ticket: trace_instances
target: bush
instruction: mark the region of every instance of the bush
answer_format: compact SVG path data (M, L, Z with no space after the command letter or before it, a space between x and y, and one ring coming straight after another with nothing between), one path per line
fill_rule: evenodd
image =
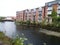
M29 20L25 23L28 25L32 24L31 23Z
M24 37L21 37L17 36L14 40L13 38L12 45L24 45L24 41L28 39Z

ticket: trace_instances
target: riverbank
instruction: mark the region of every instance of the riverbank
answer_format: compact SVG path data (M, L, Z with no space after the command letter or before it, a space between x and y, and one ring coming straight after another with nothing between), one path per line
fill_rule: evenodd
M24 24L25 23L21 24L20 25L19 23L15 25L23 26L34 27L45 29L53 31L60 32L60 26L56 26L52 24L46 24L40 23L36 23Z
M48 25L42 24L44 25L40 25L40 28L45 29L51 31L53 31L60 32L60 26L55 25L51 24L46 24Z
M41 33L45 33L46 35L50 35L58 37L60 36L60 32L51 30L48 30L43 28L37 27L33 27L23 26L19 25L21 26L17 26L17 28L22 30L23 29L30 28L32 31L34 28L34 32L35 30L38 34L38 32Z
M43 31L43 29L38 32L43 33L44 33L44 34L53 36L60 37L60 33L58 32L46 30L44 29Z
M0 32L0 45L12 45L11 40L11 39L4 35L4 33Z
M19 37L18 35L14 38L10 38L3 34L5 33L1 32L0 33L0 45L24 45L24 41L28 39L24 37ZM24 35L23 34L23 36L24 36Z
M40 34L40 38L47 44L45 45L60 45L60 33L59 32L51 31L43 29L44 30L40 30L39 32Z

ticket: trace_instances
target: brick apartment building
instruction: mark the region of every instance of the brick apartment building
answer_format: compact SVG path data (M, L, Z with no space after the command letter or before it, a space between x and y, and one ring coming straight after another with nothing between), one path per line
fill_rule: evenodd
M51 14L53 9L57 12L57 16L60 16L60 0L56 0L54 1L53 1L45 3L45 6L33 9L28 9L20 11L17 11L16 14L16 20L19 21L25 21L30 20L31 22L36 21L37 22L41 22L45 20L47 20L45 21L51 23L52 21L51 15L49 14Z
M42 8L38 7L40 8L36 8L36 14L35 18L36 22L42 22Z
M16 21L23 21L24 20L23 11L17 11L16 14Z
M52 21L51 15L49 14L51 14L53 9L57 12L57 16L59 16L60 14L60 0L54 0L56 1L52 1L45 4L46 8L45 12L46 10L45 14L47 19L46 21L51 23Z

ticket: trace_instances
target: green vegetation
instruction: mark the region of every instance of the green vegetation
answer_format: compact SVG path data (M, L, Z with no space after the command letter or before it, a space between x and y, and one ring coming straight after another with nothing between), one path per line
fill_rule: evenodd
M53 10L50 16L51 16L52 20L52 21L51 25L50 23L45 24L45 22L42 22L41 24L41 28L43 28L49 30L56 31L60 32L60 16L57 17L57 13L53 8Z
M13 38L12 45L24 45L24 41L28 39L24 37L24 33L23 36L19 37L18 35L14 40Z
M4 33L0 32L0 43L4 45L6 44L7 45L13 45L11 43L11 39L4 35Z
M52 18L52 25L55 27L59 27L60 23L60 15L58 18L57 16L57 12L53 9L51 16Z
M15 37L17 38L12 39L7 37L7 36L4 35L4 33L0 32L0 44L5 45L24 45L24 41L29 39L25 38L24 34L23 33L21 37L17 36ZM28 43L27 43L29 45L33 45Z
M6 17L0 17L0 23L2 20L3 19Z
M29 25L31 24L30 20L27 20L26 24Z
M38 27L38 26L45 29L48 29L48 30L55 30L55 31L60 31L60 16L57 16L57 12L55 11L55 9L52 10L52 13L49 15L50 18L48 19L49 21L46 23L46 17L45 20L42 22L41 23L36 23L35 21L31 23L29 20L25 22L23 22L23 21L19 22L21 24L24 25L25 24L25 25L37 26ZM49 19L51 18L52 19L52 22L51 23ZM50 23L49 22L50 22Z
M57 18L57 13L53 8L51 16L52 17L52 21L55 22Z

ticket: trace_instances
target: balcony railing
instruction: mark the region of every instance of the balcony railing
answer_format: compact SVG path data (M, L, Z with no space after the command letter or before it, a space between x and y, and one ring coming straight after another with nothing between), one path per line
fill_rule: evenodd
M42 18L42 15L39 15L38 18Z
M48 10L52 10L53 8L52 7L48 7L47 11Z
M52 11L50 11L46 13L48 14L46 15L50 15L52 12Z
M60 5L60 1L56 4Z
M59 11L58 9L57 14L60 14L60 10Z
M47 5L48 7L52 7L52 3L51 5Z
M59 4L57 9L59 10L60 9L60 5Z
M42 11L42 8L39 8L39 11Z
M42 12L39 12L39 14L42 14Z

